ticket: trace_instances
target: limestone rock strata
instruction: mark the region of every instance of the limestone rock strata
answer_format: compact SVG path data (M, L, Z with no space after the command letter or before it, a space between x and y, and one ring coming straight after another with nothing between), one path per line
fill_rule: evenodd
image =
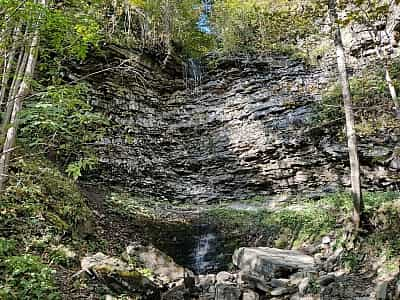
M215 66L200 76L176 61L173 68L156 62L146 55L113 47L107 50L106 58L94 57L93 62L83 66L73 66L73 72L81 77L101 68L109 69L86 78L92 88L91 102L97 110L104 112L115 125L106 138L96 145L103 168L95 174L97 179L129 187L132 191L158 197L184 201L209 202L225 199L239 199L262 195L269 196L302 193L320 193L333 191L349 185L347 156L345 142L337 140L336 134L341 128L311 122L315 113L315 104L328 80L328 75L321 71L307 69L302 63L283 57L237 57L216 60ZM361 148L361 158L365 175L364 184L371 190L393 185L398 179L397 170L400 166L394 154L398 139L395 132L378 139L365 141ZM202 82L195 82L186 75L191 75Z

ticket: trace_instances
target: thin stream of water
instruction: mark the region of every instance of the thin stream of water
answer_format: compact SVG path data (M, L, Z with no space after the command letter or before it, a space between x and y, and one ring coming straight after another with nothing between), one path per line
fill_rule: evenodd
M195 95L200 92L200 87L202 79L202 70L201 66L197 60L193 59L189 59L185 65L185 70L184 72L185 76L184 81L185 79L186 88L194 95Z
M197 274L205 274L215 269L215 262L216 246L217 238L215 234L210 232L208 232L201 235L198 240L195 250L193 254L194 260L193 266L194 270Z

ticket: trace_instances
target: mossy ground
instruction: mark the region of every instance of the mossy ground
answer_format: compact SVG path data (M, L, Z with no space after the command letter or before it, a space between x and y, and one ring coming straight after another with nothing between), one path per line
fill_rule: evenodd
M296 203L292 203L275 210L264 209L250 210L239 210L226 207L209 209L204 217L216 225L218 231L222 233L225 243L222 250L226 253L232 253L236 248L244 246L266 246L291 249L306 249L310 246L318 245L323 237L328 235L336 241L334 247L341 247L343 242L342 238L346 227L350 222L352 204L350 194L342 192L325 196L318 200L301 199ZM359 237L353 248L348 251L343 257L342 265L350 270L366 267L379 260L381 265L385 265L397 269L400 256L400 234L398 230L400 226L400 192L366 192L364 196L366 223L364 230L360 232Z

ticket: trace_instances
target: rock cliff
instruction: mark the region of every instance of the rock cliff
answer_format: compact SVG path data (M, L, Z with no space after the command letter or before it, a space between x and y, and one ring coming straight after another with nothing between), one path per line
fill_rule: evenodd
M174 200L197 202L210 202L219 200L250 198L259 195L284 197L297 193L314 194L336 191L349 185L347 155L345 141L338 141L337 132L343 129L340 124L320 124L313 122L316 101L320 101L322 90L334 73L325 69L309 69L300 62L281 56L266 57L258 56L213 59L214 65L200 75L198 68L185 69L184 64L176 60L164 60L159 63L149 55L109 46L102 57L94 55L91 61L84 65L75 65L72 69L75 74L86 77L92 89L91 101L97 110L104 112L115 125L107 137L96 145L102 166L101 171L90 175L98 180L126 186L134 192ZM396 155L398 144L398 132L392 131L380 136L363 140L360 146L364 188L379 189L396 185L400 163ZM105 71L90 74L100 68Z

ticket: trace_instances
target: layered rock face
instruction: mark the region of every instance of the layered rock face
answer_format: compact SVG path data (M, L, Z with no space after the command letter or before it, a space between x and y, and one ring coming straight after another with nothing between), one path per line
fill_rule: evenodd
M107 58L101 66L110 70L87 77L93 91L92 103L96 109L104 112L117 125L97 147L103 168L96 178L126 186L134 192L175 200L198 202L210 202L219 200L249 198L259 195L272 196L276 195L283 196L300 193L311 194L335 191L349 185L347 155L345 141L338 141L337 132L343 129L339 126L319 124L312 121L315 114L315 103L320 100L323 87L327 85L331 72L307 69L301 62L282 57L239 57L216 60L216 66L200 75L197 68L186 70L182 64L172 60L165 65L159 64L142 54L114 48L108 50ZM361 159L363 163L364 185L370 189L380 189L396 183L398 176L396 171L400 166L395 150L398 143L398 133L392 132L363 142L361 149ZM87 74L99 68L93 64L74 68L74 73ZM187 79L187 74L196 75ZM94 61L99 62L98 56Z

